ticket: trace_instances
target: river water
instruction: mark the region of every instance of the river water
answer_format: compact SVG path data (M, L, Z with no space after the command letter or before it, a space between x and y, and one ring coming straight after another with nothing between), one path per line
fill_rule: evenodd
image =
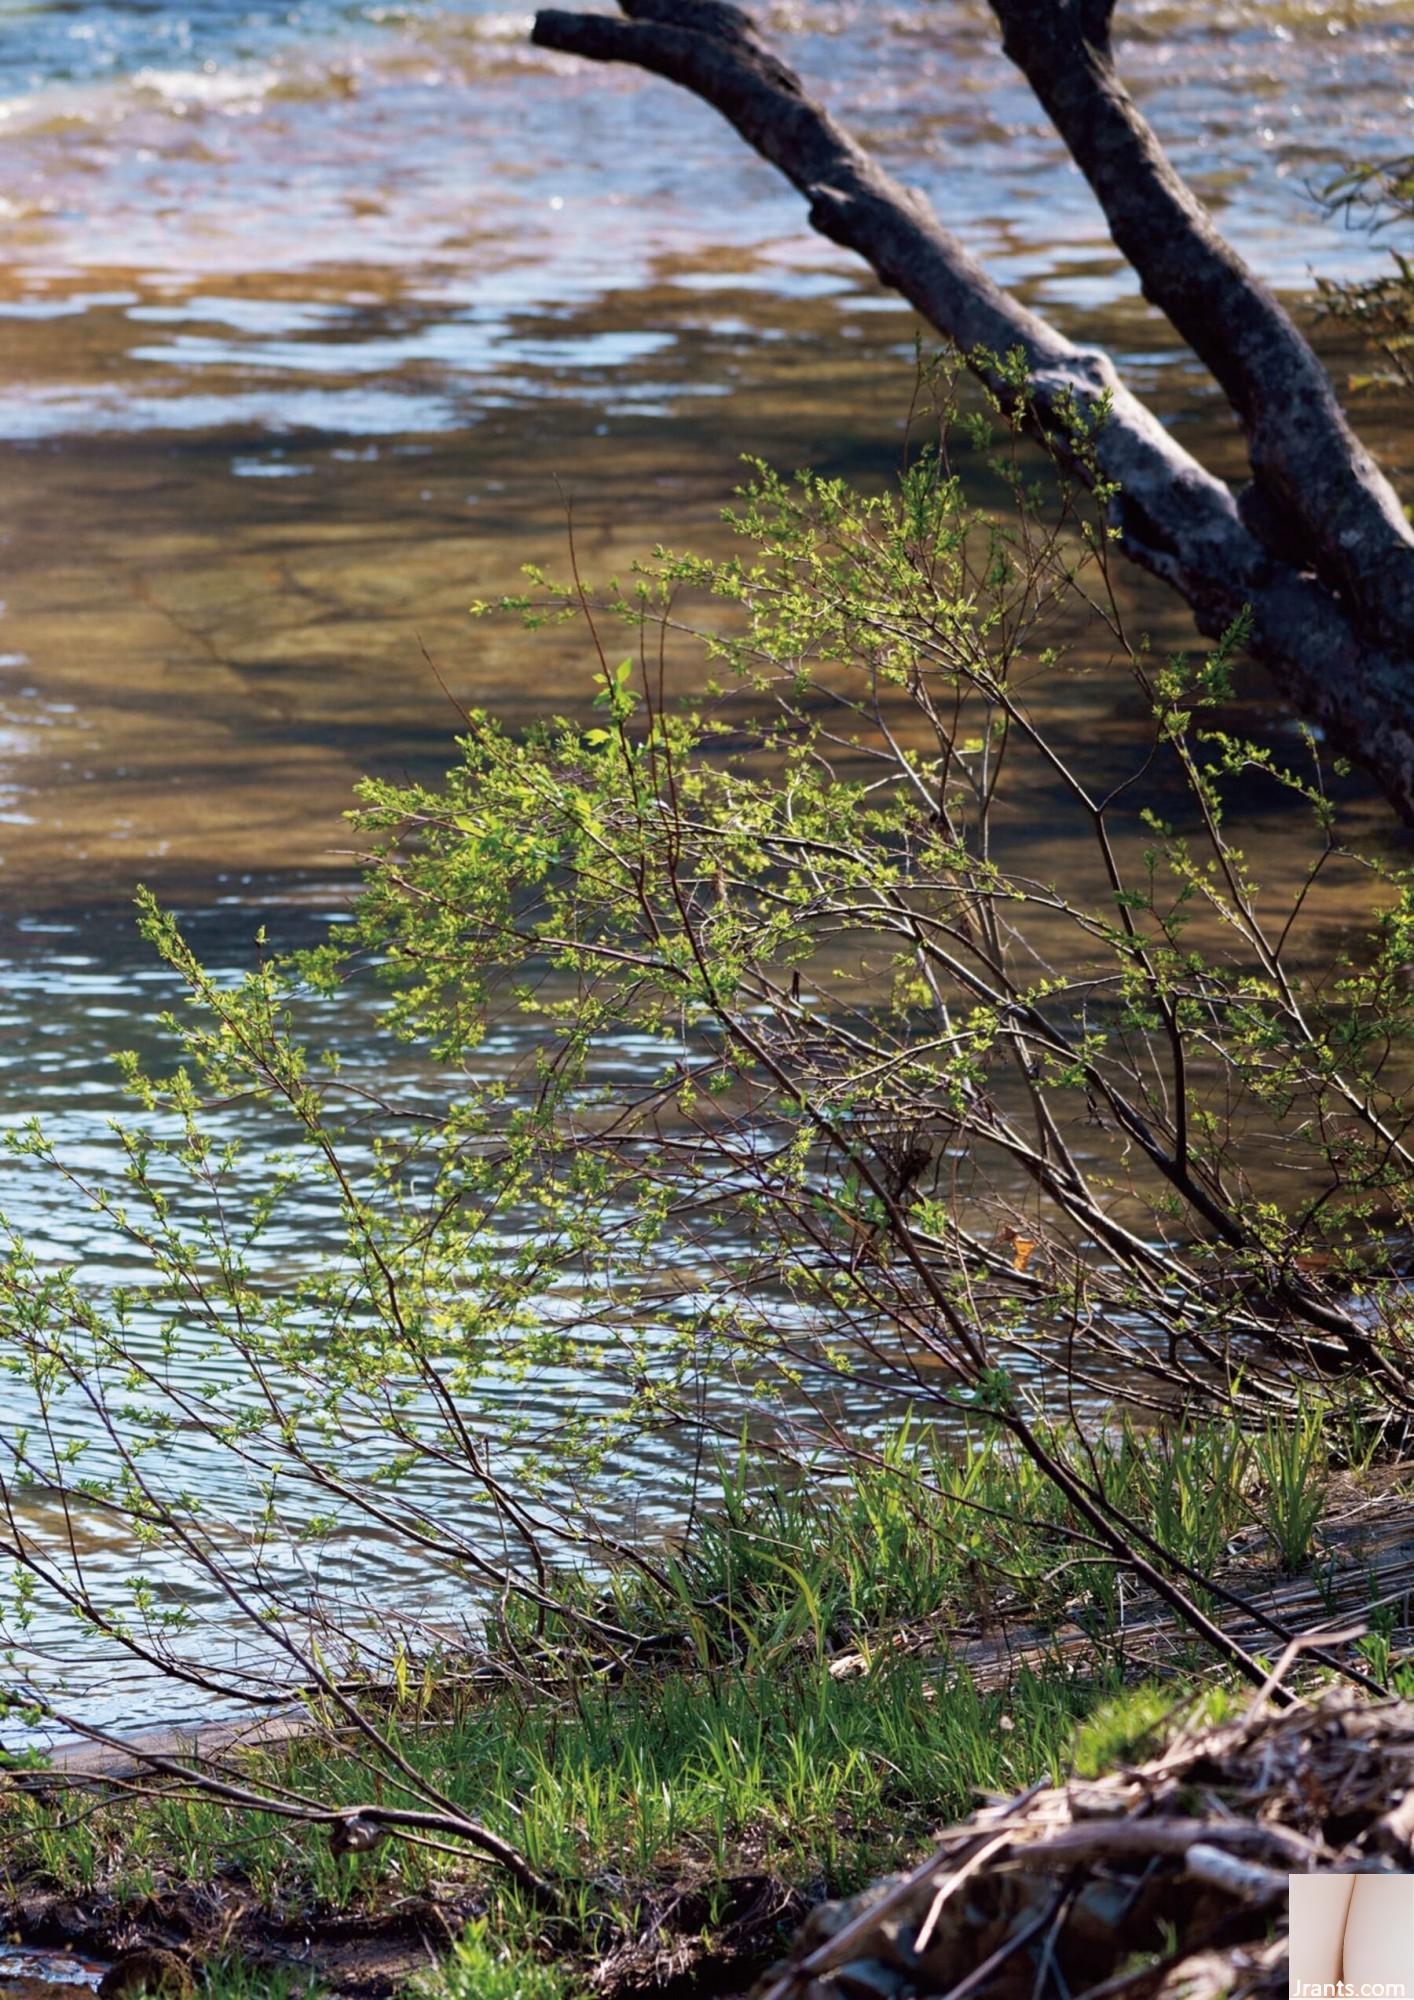
M130 892L143 879L181 911L218 970L248 964L257 922L283 941L309 937L345 903L353 870L342 817L360 773L432 775L448 762L456 699L493 706L513 723L584 702L591 665L578 638L470 625L468 601L514 586L523 561L563 568L565 495L588 568L619 571L658 539L715 547L742 451L877 481L894 465L911 386L914 319L847 256L809 235L797 198L710 113L662 83L551 58L528 47L529 14L471 0L399 4L0 0L0 1105L7 1123L39 1111L89 1172L112 1167L113 1050L154 1045L150 1017L172 988L132 935ZM807 0L762 10L779 48L1002 277L1071 332L1109 344L1130 378L1218 469L1240 476L1240 452L1214 387L1149 311L1024 84L1003 60L981 0ZM1407 0L1232 0L1210 5L1134 0L1120 7L1123 67L1174 155L1243 253L1294 299L1310 292L1313 271L1350 276L1379 267L1383 249L1319 215L1310 189L1344 161L1405 147L1414 100L1414 6ZM10 1169L0 1203L45 1253L103 1275L114 1252L79 1201ZM1092 744L1124 745L1134 710L1098 662L1037 699ZM87 1660L89 1712L135 1722L171 1703ZM1396 472L1410 472L1414 435L1395 406L1367 398L1360 421ZM1158 591L1126 585L1161 645L1184 642L1185 616ZM1382 806L1352 781L1349 809L1373 841L1393 842ZM331 1028L356 1049L371 1046L372 1018L361 1001ZM1281 877L1283 826L1260 819L1250 840ZM96 1534L90 1561L120 1572L132 1551ZM639 1468L647 1498L668 1492L668 1453ZM40 1624L51 1656L72 1647L65 1628ZM389 1552L386 1590L413 1588ZM1324 335L1338 376L1357 363ZM1043 805L1033 835L1055 851ZM552 1386L593 1400L591 1381Z

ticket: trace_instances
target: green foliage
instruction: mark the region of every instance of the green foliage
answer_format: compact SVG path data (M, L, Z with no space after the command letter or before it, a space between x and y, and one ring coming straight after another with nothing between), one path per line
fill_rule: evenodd
M199 1992L208 2000L317 2000L328 1989L307 1975L267 1966L253 1967L237 1957L231 1956L202 1966Z
M727 1656L768 1675L785 1659L857 1651L861 1668L900 1643L943 1658L1004 1616L1043 1628L1065 1618L1083 1627L1097 1653L1123 1667L1125 1639L1119 1578L1113 1556L1080 1530L1055 1483L997 1427L977 1428L962 1438L907 1422L893 1438L844 1467L829 1453L774 1480L743 1453L720 1469L722 1490L681 1552L651 1576L631 1569L614 1579L613 1618L632 1632L675 1632L704 1669ZM1179 1424L1157 1433L1125 1420L1085 1440L1063 1430L1045 1433L1045 1444L1062 1463L1088 1455L1097 1488L1116 1515L1136 1524L1179 1563L1206 1576L1224 1567L1232 1540L1255 1525L1266 1527L1271 1502L1259 1476L1255 1443L1232 1421ZM529 1642L529 1615L524 1609L507 1629L514 1651ZM575 1626L551 1619L548 1630L569 1641Z
M19 1241L0 1259L0 1356L17 1411L0 1484L35 1532L9 1543L13 1702L54 1706L21 1667L35 1591L54 1593L106 1644L205 1687L261 1671L337 1722L370 1685L422 1700L440 1664L375 1606L315 1585L333 1533L414 1554L438 1602L531 1650L568 1627L591 1654L623 1646L628 1574L680 1620L707 1690L685 1673L671 1699L688 1766L642 1722L563 1721L642 1763L630 1816L590 1755L570 1797L528 1728L509 1747L467 1738L467 1772L545 1865L569 1865L591 1824L646 1857L684 1811L717 1842L785 1799L823 1841L844 1792L894 1807L871 1758L915 1782L901 1718L925 1699L906 1661L824 1706L821 1660L840 1635L952 1612L987 1619L1015 1536L1010 1602L1119 1633L1122 1579L1159 1569L1197 1591L1255 1507L1289 1563L1310 1549L1329 1442L1409 1415L1408 1296L1396 1246L1414 1232L1409 1070L1414 1014L1414 878L1343 847L1314 739L1291 761L1220 726L1242 653L1242 620L1204 659L1157 661L1130 633L1110 580L1112 494L1036 493L1015 415L995 407L962 428L1011 503L999 516L970 500L941 372L942 421L888 494L757 468L734 516L742 551L722 562L661 551L623 587L532 580L513 615L585 620L586 709L519 736L477 713L441 786L366 784L358 817L369 866L353 918L324 949L218 982L149 898L142 927L186 991L165 1072L129 1058L122 1183L93 1181L36 1126L10 1137L18 1160L67 1177L144 1267L140 1285L56 1266ZM674 1559L621 1526L624 1470L668 1438L685 1468L745 1434L751 1448L721 1511ZM1069 684L1102 649L1129 672L1145 741L1117 754L1084 726L1038 720L1030 687ZM323 1000L376 974L384 986L385 1064L318 1047ZM934 1774L986 1753L983 1698L958 1694L922 1730ZM1266 801L1306 858L1268 889L1229 829ZM247 1659L228 1671L192 1611L215 1594L238 1608ZM122 1589L89 1575L83 1536L102 1527L141 1551ZM852 1477L912 1409L921 1439L876 1485ZM398 1737L378 1752L425 1803L439 1784ZM754 1722L732 1708L760 1660L797 1660L803 1682L749 1680ZM792 1460L832 1490L822 1526L789 1485ZM331 1253L299 1254L309 1204L329 1218ZM828 1572L799 1560L801 1522L836 1552ZM1082 458L1103 408L1074 410L1067 447ZM767 1452L784 1460L783 1498L755 1492ZM193 1478L203 1454L240 1477ZM563 1386L548 1417L530 1389Z
M1263 1519L1283 1565L1290 1573L1301 1569L1310 1559L1315 1533L1325 1507L1329 1454L1320 1410L1303 1407L1286 1420L1269 1422L1255 1440L1254 1455L1264 1486Z
M1323 310L1354 327L1383 358L1386 366L1376 373L1352 376L1349 387L1357 391L1396 381L1406 389L1414 386L1414 261L1406 247L1391 243L1387 269L1370 279L1342 284L1317 278ZM1347 223L1387 231L1414 220L1414 154L1382 160L1356 163L1329 182L1322 193L1328 208L1342 214Z
M1227 1690L1212 1689L1198 1698L1175 1701L1171 1688L1144 1684L1102 1704L1077 1728L1073 1764L1078 1776L1096 1778L1154 1756L1179 1732L1217 1726L1232 1719L1241 1706Z
M987 1452L985 1473L952 1484L947 1462L902 1436L880 1464L861 1464L847 1483L770 1485L749 1497L728 1475L720 1505L663 1586L631 1568L621 1581L615 1615L647 1648L626 1668L586 1652L573 1616L537 1634L528 1618L503 1634L505 1678L490 1686L468 1679L467 1661L443 1660L435 1677L368 1707L415 1783L385 1769L377 1783L383 1806L411 1803L427 1789L514 1836L534 1865L572 1885L560 1922L571 1956L590 1955L605 1926L633 1935L641 1906L665 1877L713 1882L751 1867L844 1892L904 1858L942 1819L967 1813L979 1788L1006 1792L1065 1773L1077 1721L1121 1693L1119 1665L1056 1674L1019 1670L1006 1688L982 1689L949 1655L978 1617L977 1557L948 1549L947 1534L968 1533L996 1566L979 1508L1003 1497L1007 1467ZM292 1920L301 1911L365 1910L474 1872L475 1857L391 1841L358 1858L333 1855L325 1826L303 1826L197 1795L94 1801L81 1817L41 1795L15 1793L7 1799L3 1849L15 1879L40 1872L61 1888L98 1887L139 1908L159 1878L198 1882L236 1877L262 1907ZM541 1967L546 1915L513 1887L480 1878L492 1908L428 1990L540 1991L535 1981L569 1978ZM316 1734L239 1757L240 1782L273 1798L317 1794L333 1812L368 1800L371 1774L354 1744ZM1017 1563L1034 1563L1039 1593L1055 1556L1054 1525L1039 1519L1018 1534ZM876 1526L888 1537L874 1575L866 1539ZM1019 1505L1049 1498L1043 1484L1027 1485ZM1006 1589L1007 1563L984 1588Z
M564 1967L544 1963L524 1952L509 1951L497 1942L485 1918L473 1923L444 1962L418 1982L413 1991L424 2000L566 2000L583 1985Z
M1051 1321L1106 1322L1103 1341L1193 1397L1234 1395L1230 1338L1255 1410L1266 1362L1302 1368L1305 1323L1346 1349L1348 1366L1403 1403L1378 1328L1403 1314L1385 1244L1409 1220L1408 1072L1412 889L1404 876L1342 853L1313 744L1307 773L1199 719L1229 695L1244 622L1205 660L1130 663L1154 724L1144 772L1162 771L1177 813L1093 790L1077 752L1038 727L1020 690L1025 673L1057 668L1049 631L1081 590L1105 612L1106 546L1067 510L1043 538L977 512L942 447L919 454L894 494L868 498L809 475L789 485L761 466L734 521L752 554L721 563L664 555L598 613L635 631L641 658L613 669L613 727L584 732L566 721L516 741L478 715L444 791L370 787L363 823L377 845L360 917L362 946L386 954L398 1030L461 1058L477 1045L498 980L511 979L551 1039L537 1182L631 1208L633 1246L656 1261L671 1241L713 1261L716 1326L736 1342L804 1367L811 1341L781 1339L781 1313L759 1309L761 1273L818 1329L879 1313L929 1351L938 1399L1005 1410L1015 1398L1004 1350ZM1005 781L1046 773L1094 833L1099 893L1089 897L1006 866ZM1225 829L1230 802L1263 785L1308 817L1311 863L1278 914ZM648 637L686 592L709 593L730 611L701 641L730 679L716 702L672 699ZM1322 875L1383 878L1386 899L1332 976L1311 977L1300 955ZM1063 1283L988 1255L987 1200L948 1186L945 1162L992 1155L1017 1186L1009 1235L1045 1242ZM628 1031L662 1056L636 1090L608 1086L595 1064ZM1064 976L1027 941L1064 934ZM601 1148L580 1109L596 1102L615 1138ZM1100 1157L1082 1172L1074 1149L1085 1128ZM1267 1195L1267 1162L1279 1159L1285 1201ZM618 1241L616 1283L631 1282L629 1254ZM1086 1236L1111 1260L1076 1259ZM1315 1260L1336 1288L1307 1281Z

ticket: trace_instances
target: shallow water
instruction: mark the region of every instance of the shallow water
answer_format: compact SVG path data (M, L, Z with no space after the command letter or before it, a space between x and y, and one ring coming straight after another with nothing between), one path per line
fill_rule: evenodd
M255 923L306 936L345 900L352 869L342 816L361 772L433 774L448 761L456 700L492 705L513 722L584 701L590 664L578 639L470 625L467 602L514 585L524 560L563 568L567 495L586 567L617 572L659 538L715 546L742 450L876 481L894 466L910 387L914 318L850 259L807 233L796 198L707 111L661 83L544 57L526 46L527 14L486 5L0 4L0 549L0 1114L43 1113L76 1156L111 1165L112 1050L142 1043L169 984L132 939L126 903L140 877L188 912L218 967L247 963ZM766 9L783 51L1003 277L1074 332L1109 343L1133 380L1219 469L1237 474L1241 454L1212 386L1149 312L1024 85L1002 59L981 0L843 1ZM1176 4L1122 7L1124 66L1161 132L1242 251L1285 290L1378 265L1378 245L1317 218L1308 186L1342 161L1403 146L1414 101L1414 5ZM1133 699L1098 661L1036 698L1097 757L1124 758ZM0 1200L52 1252L99 1274L109 1251L78 1204L12 1177ZM1367 404L1361 421L1395 468L1410 471L1414 437L1393 408ZM1182 609L1134 579L1132 605L1162 645L1188 638ZM1280 822L1256 818L1248 840L1277 886L1298 863ZM154 1698L123 1679L103 1684L102 1713L135 1722ZM1374 839L1391 839L1383 808L1352 782L1350 810ZM1042 795L1025 836L1054 856L1064 840ZM644 1504L660 1505L673 1461L642 1466ZM120 1569L130 1552L98 1543L92 1560ZM325 1220L311 1212L303 1252L317 1253ZM356 1041L370 1025L356 1008L338 1030Z
M102 1964L65 1952L0 1944L0 2000L43 2000L43 1996L95 1990L105 1968Z

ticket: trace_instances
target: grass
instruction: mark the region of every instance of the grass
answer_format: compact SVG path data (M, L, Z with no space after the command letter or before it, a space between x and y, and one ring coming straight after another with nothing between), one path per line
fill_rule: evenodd
M671 1884L704 1890L700 1930L709 1938L725 1914L729 1882L746 1871L844 1894L907 1857L942 1822L971 1810L979 1787L1006 1792L1064 1769L1076 1721L1117 1683L1023 1676L1006 1694L980 1694L965 1676L937 1681L916 1657L885 1663L870 1677L836 1680L822 1658L810 1657L769 1676L739 1666L708 1675L695 1668L526 1701L508 1692L457 1701L429 1727L408 1716L393 1723L400 1748L464 1807L510 1834L538 1868L578 1884L552 1939L544 1916L501 1878L483 1877L490 1927L474 1931L419 1991L446 2000L556 2000L576 1989L572 1971L644 1930L655 1895ZM35 1824L6 1844L14 1872L28 1864L65 1888L102 1888L136 1913L163 1879L206 1884L238 1872L261 1905L278 1916L380 1907L474 1872L441 1855L392 1843L362 1858L335 1857L320 1834L291 1835L261 1814L227 1815L205 1800L120 1804L65 1832ZM350 1805L369 1796L368 1771L311 1741L255 1761L270 1776ZM223 1973L210 1990L236 2000L248 1990Z
M1074 1524L1056 1487L999 1432L988 1430L963 1441L921 1438L906 1426L875 1462L862 1462L846 1475L762 1485L744 1458L720 1469L720 1496L687 1550L668 1565L668 1590L657 1590L636 1571L622 1578L607 1607L632 1629L680 1628L705 1666L726 1652L767 1666L782 1650L836 1648L928 1622L936 1651L959 1629L987 1627L1001 1610L1044 1626L1062 1614L1080 1621L1102 1647L1120 1627L1119 1581L1111 1557L1067 1536ZM1311 1557L1333 1469L1344 1453L1336 1414L1308 1402L1289 1420L1249 1434L1231 1420L1187 1423L1159 1432L1123 1419L1078 1455L1075 1437L1058 1431L1050 1442L1096 1480L1119 1513L1141 1524L1178 1561L1205 1575L1223 1568L1239 1535L1292 1571ZM524 1628L506 1636L523 1644Z
M203 1968L200 1990L207 2000L316 2000L321 1991L318 1981L308 1973L287 1972L265 1966L257 1968L247 1965L238 1958L226 1957L214 1960Z
M1006 1792L1139 1754L1198 1680L1135 1689L1114 1621L1118 1584L1112 1564L1066 1542L1054 1490L999 1440L984 1437L960 1453L904 1433L882 1458L843 1477L752 1485L742 1464L722 1468L719 1502L656 1582L638 1571L571 1589L579 1604L656 1643L624 1672L588 1655L573 1619L537 1630L526 1613L510 1612L500 1638L529 1673L492 1690L457 1681L455 1661L429 1661L377 1717L405 1756L459 1806L512 1840L540 1872L576 1884L546 1965L546 1919L510 1885L446 1854L392 1842L357 1858L333 1854L324 1833L189 1797L125 1800L76 1812L12 1791L4 1803L3 1858L11 1886L39 1880L71 1894L100 1888L131 1909L168 1884L238 1881L275 1915L364 1909L477 1880L487 1918L417 1990L440 2000L560 2000L607 1939L633 1938L666 1883L696 1885L708 1933L732 1878L748 1871L844 1893L917 1852L938 1825L969 1813L981 1792ZM1303 1420L1292 1441L1201 1425L1157 1437L1121 1423L1093 1455L1108 1495L1187 1562L1214 1568L1237 1532L1258 1527L1273 1558L1297 1561L1310 1551L1328 1464L1321 1425ZM1001 1610L1044 1627L1063 1612L1097 1639L1081 1673L1057 1657L987 1692L952 1653L959 1630L986 1628ZM326 1738L311 1736L250 1757L251 1773L315 1793L331 1806L401 1802L398 1784ZM238 1965L225 1965L208 1990L240 2000L247 1991Z
M1285 1422L1271 1421L1256 1440L1255 1453L1264 1479L1270 1535L1285 1569L1293 1574L1309 1561L1325 1503L1329 1455L1320 1412L1303 1407Z
M620 1685L602 1679L529 1699L510 1691L455 1699L431 1722L412 1714L379 1718L409 1762L435 1779L456 1804L510 1836L541 1872L591 1883L608 1871L642 1882L669 1868L716 1878L744 1865L850 1886L944 1818L969 1811L978 1789L1009 1790L1062 1769L1075 1723L1094 1699L1119 1685L1023 1674L1005 1694L981 1694L964 1674L941 1678L917 1656L882 1662L871 1675L836 1679L824 1658L806 1656L767 1675L743 1666L634 1675ZM206 1800L158 1801L90 1815L82 1826L58 1827L43 1804L14 1800L7 1849L12 1864L73 1892L103 1884L132 1903L148 1898L161 1877L205 1882L237 1866L261 1900L277 1908L308 1902L339 1909L364 1899L381 1880L414 1894L447 1875L447 1857L393 1845L358 1860L333 1854L320 1833L290 1834L264 1814L229 1814ZM334 1807L367 1801L372 1783L366 1767L314 1738L250 1760L252 1772L313 1790ZM387 1780L376 1788L387 1805L399 1799Z
M508 1951L494 1939L486 1919L478 1919L471 1925L437 1972L416 1983L412 1992L429 2000L568 2000L577 1988L573 1975L563 1967L546 1963L522 1952Z

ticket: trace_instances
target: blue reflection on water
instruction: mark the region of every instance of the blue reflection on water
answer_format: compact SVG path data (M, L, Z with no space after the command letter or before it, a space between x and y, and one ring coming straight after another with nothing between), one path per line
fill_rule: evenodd
M133 75L145 69L224 67L235 63L259 61L320 36L374 33L383 23L432 13L482 15L496 11L486 0L441 0L440 6L351 4L351 0L294 0L294 5L253 5L241 0L121 0L121 4L98 4L85 0L0 0L0 92L13 93L39 89L50 83L87 84Z

